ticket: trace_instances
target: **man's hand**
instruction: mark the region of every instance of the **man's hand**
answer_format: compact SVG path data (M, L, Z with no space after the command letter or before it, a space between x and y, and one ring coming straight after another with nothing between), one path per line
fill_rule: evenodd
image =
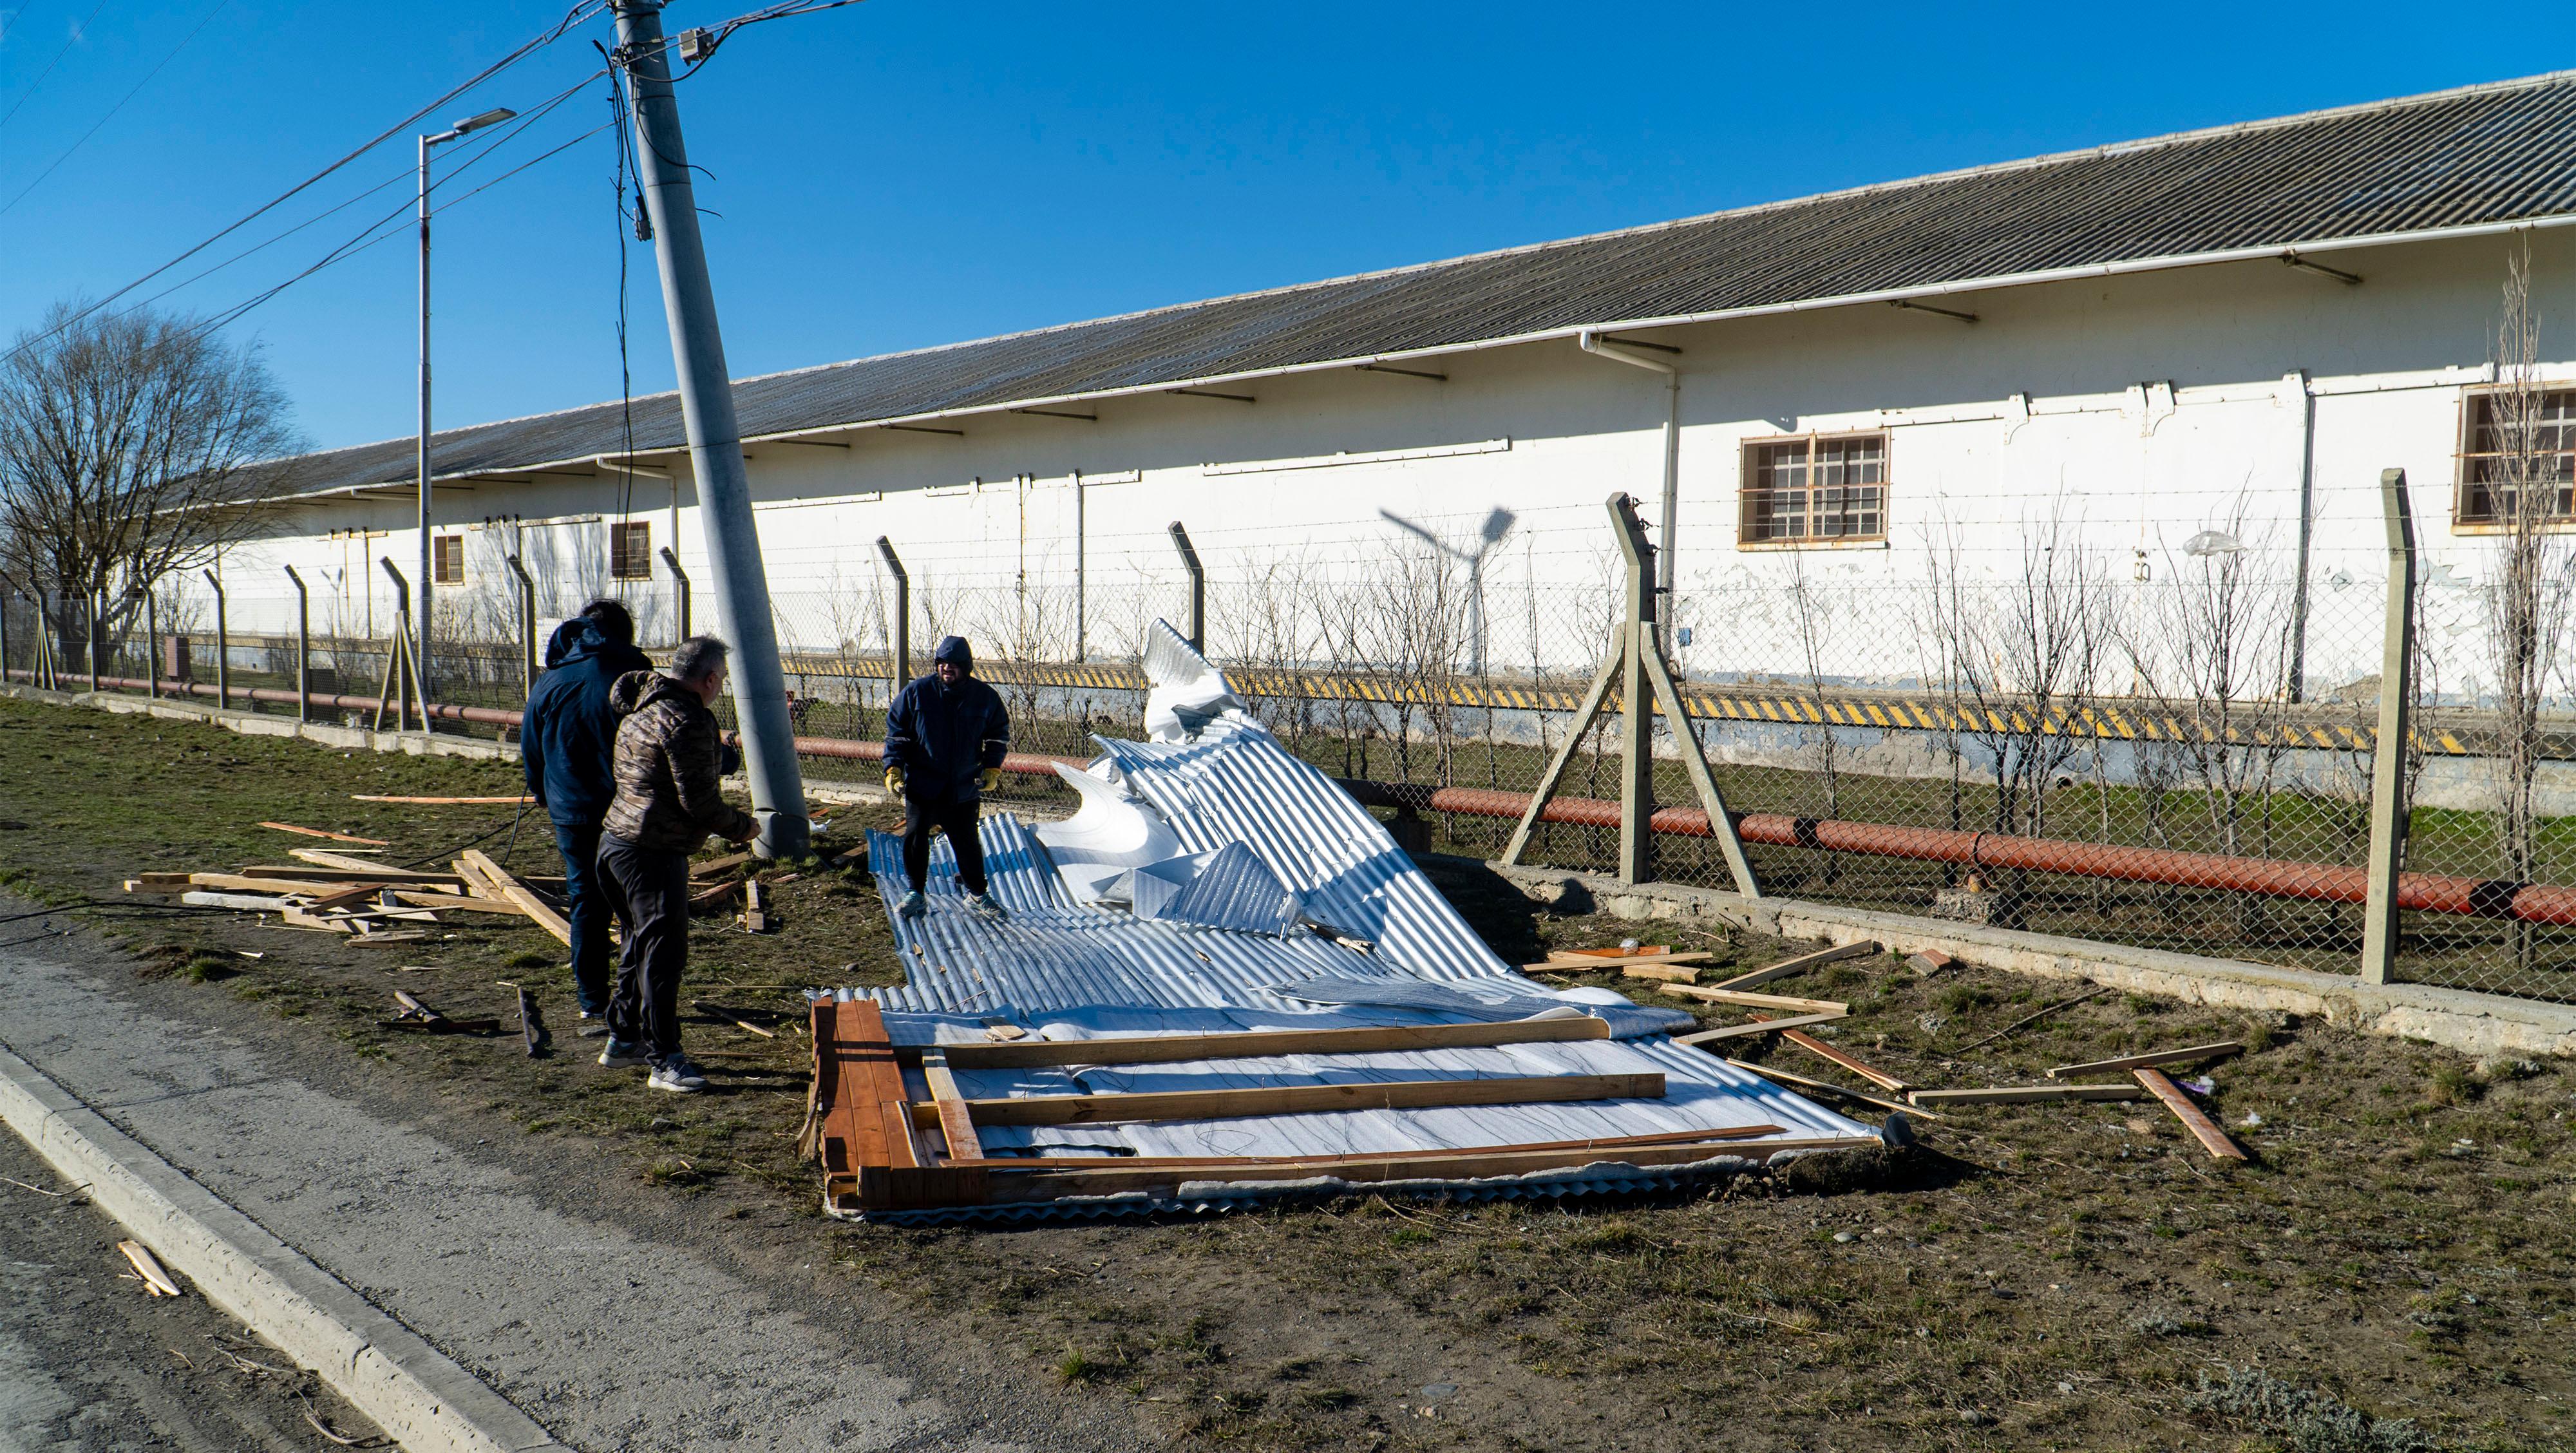
M905 775L899 765L888 765L884 775L884 782L888 793L898 796L903 795L906 781Z
M979 778L979 790L984 793L991 793L997 790L1001 774L998 769L988 768L981 771Z
M759 826L756 820L747 820L739 833L727 834L727 842L738 847L754 840L759 834Z

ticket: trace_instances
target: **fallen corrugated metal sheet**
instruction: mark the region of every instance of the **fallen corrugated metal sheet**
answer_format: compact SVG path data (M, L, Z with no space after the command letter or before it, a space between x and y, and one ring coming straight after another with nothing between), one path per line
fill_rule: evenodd
M1603 990L1553 990L1498 960L1365 810L1237 710L1174 742L1107 742L1081 816L1051 827L1072 857L1104 843L1118 851L1146 837L1134 819L1155 818L1185 853L1247 857L1323 926L1277 933L1150 919L1078 899L1044 843L1014 816L988 817L981 827L991 891L1009 915L997 924L967 914L947 843L935 847L922 918L893 920L909 982L897 988L835 990L832 1000L874 1000L892 1045L983 1044L997 1025L1047 1040L1534 1019L1580 1014L1604 1020L1613 1038L1449 1048L953 1072L967 1101L1374 1082L1661 1074L1664 1098L1353 1110L1104 1124L984 1125L979 1156L1095 1157L1106 1168L1137 1157L1253 1157L1273 1161L1588 1142L1762 1125L1783 1141L1870 1135L1870 1129L1664 1036L1692 1020ZM1606 1152L1598 1162L1527 1175L1470 1178L1481 1194L1547 1194L1670 1183L1690 1167L1626 1164ZM1068 1198L1055 1212L1217 1206L1294 1189L1284 1184L1229 1187L1213 1177L1185 1194ZM872 866L889 901L905 889L897 838L871 835ZM1174 638L1154 654L1174 681L1204 681L1215 674ZM905 1209L903 1217L1039 1215L1042 1208L983 1205ZM1710 1152L1709 1166L1723 1169L1766 1154L1759 1138Z
M2147 262L2559 218L2576 209L2576 72L2113 146L1740 209L1663 224L737 381L736 407L745 439L1234 378L1637 322L1677 320ZM435 434L431 467L443 478L685 445L675 394L660 394ZM414 444L406 438L305 456L270 471L271 492L328 490L410 479Z

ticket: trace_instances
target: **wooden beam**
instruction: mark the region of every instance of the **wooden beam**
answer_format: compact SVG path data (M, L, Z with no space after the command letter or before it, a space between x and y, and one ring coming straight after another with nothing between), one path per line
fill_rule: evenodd
M457 874L433 870L391 869L376 865L354 868L300 865L254 865L243 868L238 876L259 879L295 879L342 884L366 883L384 885L459 885L462 881Z
M1259 1058L1299 1054L1395 1052L1416 1050L1608 1039L1611 1027L1604 1019L1580 1017L1442 1025L1416 1025L1316 1030L1280 1030L1164 1036L1136 1036L1067 1041L1029 1040L1007 1043L943 1044L948 1064L955 1069L991 1069Z
M1848 1014L1850 1008L1844 1002L1763 994L1697 985L1667 984L1662 986L1662 992L1708 1002L1788 1010L1800 1013L1833 1013L1839 1016Z
M2132 1101L2147 1098L2147 1091L2132 1085L2050 1085L1967 1089L1914 1090L1907 1097L1914 1103L1953 1104L2020 1103L2083 1101Z
M1727 1153L1726 1143L1671 1146L1648 1146L1620 1151L1540 1151L1495 1153L1397 1154L1370 1161L1281 1161L1250 1163L1207 1174L1171 1169L1109 1167L1090 1171L1044 1171L1016 1174L998 1167L981 1172L991 1178L982 1203L993 1204L1150 1190L1188 1180L1215 1180L1241 1183L1330 1177L1353 1182L1429 1179L1466 1179L1525 1174L1610 1160L1640 1166L1687 1164ZM1759 1160L1780 1152L1876 1148L1883 1142L1876 1136L1759 1140L1742 1146L1745 1156Z
M1876 942L1862 941L1802 955L1723 981L1710 987L1729 990L1749 989L1758 984L1794 975L1827 964L1852 958L1871 956L1880 951Z
M326 879L300 879L265 877L210 872L186 874L188 887L262 894L293 894L315 897L336 893L351 885Z
M500 897L521 907L532 920L569 947L572 940L568 921L507 871L477 849L466 849L459 859L460 872L470 872L486 881Z
M756 854L746 851L729 854L701 863L692 863L689 875L694 879L707 879L754 860Z
M1695 984L1700 971L1694 966L1667 964L1644 964L1621 968L1621 976L1628 979L1668 983Z
M275 896L264 896L208 891L189 891L180 896L180 903L191 906L228 908L243 911L276 913L299 906L291 899Z
M1723 1039L1778 1032L1830 1022L1845 1017L1843 1013L1821 1012L1816 1014L1792 1016L1780 1019L1725 1026L1676 1036L1674 1043L1695 1046Z
M1563 951L1551 953L1546 961L1522 966L1524 973L1604 972L1630 965L1685 964L1704 962L1715 956L1710 951L1668 951L1657 950L1626 954L1601 953L1591 954Z
M1836 1047L1797 1030L1783 1031L1784 1040L1839 1066L1891 1093L1904 1093L1909 1087L1907 1082L1870 1066Z
M1297 1164L1369 1163L1394 1157L1417 1158L1467 1157L1553 1151L1611 1151L1643 1147L1719 1143L1784 1134L1784 1126L1752 1125L1570 1140L1445 1149L1374 1151L1298 1158ZM1277 1156L1141 1157L1057 1156L1053 1157L992 1157L980 1163L987 1169L1181 1169L1268 1165L1277 1163Z
M2059 1066L2046 1071L2050 1078L2063 1078L2084 1074L2103 1073L2218 1058L2241 1053L2244 1047L2239 1042L2228 1041L2147 1053L2081 1064Z
M2160 1101L2203 1145L2214 1158L2244 1161L2251 1158L2166 1075L2154 1068L2136 1068L2132 1072L2140 1087Z
M534 805L535 799L531 796L416 796L351 794L351 800L366 802L441 805Z
M1929 1111L1899 1102L1881 1099L1829 1082L1766 1065L1730 1058L1726 1062L1736 1067L1795 1088L1825 1093L1850 1101L1892 1111L1898 1111L1929 1120L1944 1118Z
M393 889L392 894L399 902L435 910L468 911L525 918L525 910L513 903L503 900L471 897L448 893Z
M977 1124L1023 1126L1230 1118L1380 1109L1663 1098L1666 1078L1660 1073L1534 1076L1367 1082L1213 1090L1042 1096L967 1101ZM915 1125L939 1123L935 1106L915 1105Z
M942 1051L934 1048L924 1051L921 1066L931 1094L937 1123L945 1138L950 1161L981 1161L984 1155L969 1103L961 1093Z

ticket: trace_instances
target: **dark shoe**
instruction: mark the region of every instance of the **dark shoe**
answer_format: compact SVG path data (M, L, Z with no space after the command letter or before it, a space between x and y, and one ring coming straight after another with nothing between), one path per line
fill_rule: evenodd
M1005 910L986 893L971 892L966 895L965 905L968 912L979 919L989 922L1000 922L1007 916Z
M896 906L895 911L896 916L906 919L918 919L926 913L926 901L922 893L915 889L906 893Z
M619 1040L611 1035L597 1061L603 1067L620 1068L650 1065L651 1059L644 1045Z
M704 1090L708 1083L702 1072L683 1056L674 1055L651 1071L646 1083L651 1088L679 1093L694 1093Z

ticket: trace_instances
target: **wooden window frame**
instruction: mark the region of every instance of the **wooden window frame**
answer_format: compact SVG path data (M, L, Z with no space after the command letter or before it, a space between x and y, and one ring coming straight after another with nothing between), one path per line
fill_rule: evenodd
M2471 478L2477 460L2493 457L2491 453L2475 449L2477 426L2482 402L2505 391L2499 386L2463 389L2457 411L2451 529L2455 535L2482 536L2508 533L2513 527L2491 515L2471 517L2468 506L2471 489L2478 483ZM2576 509L2552 514L2542 527L2548 533L2576 533ZM2576 402L2576 385L2543 383L2539 391L2544 395L2566 395Z
M433 535L432 567L434 584L438 586L460 586L466 584L466 560L465 539L462 534Z
M1888 547L1894 481L1892 429L1869 429L1750 437L1740 440L1736 533L1740 551L1856 548L1883 549ZM1878 529L1872 533L1824 535L1812 533L1818 517L1814 502L1818 488L1813 482L1816 451L1820 445L1855 440L1877 440L1883 477L1872 487L1878 490ZM1752 504L1771 493L1755 484L1761 452L1799 443L1807 447L1809 480L1806 519L1809 532L1795 537L1753 538Z
M612 522L607 525L609 533L609 573L611 579L623 581L649 580L653 577L650 521ZM635 542L631 547L623 544L630 539Z

